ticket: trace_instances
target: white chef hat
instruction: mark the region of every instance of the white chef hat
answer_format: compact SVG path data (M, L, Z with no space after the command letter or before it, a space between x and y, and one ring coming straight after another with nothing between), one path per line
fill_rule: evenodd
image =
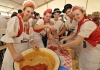
M31 6L33 8L37 7L36 6L35 2L32 0L24 0L23 5L24 6L23 9L29 6Z

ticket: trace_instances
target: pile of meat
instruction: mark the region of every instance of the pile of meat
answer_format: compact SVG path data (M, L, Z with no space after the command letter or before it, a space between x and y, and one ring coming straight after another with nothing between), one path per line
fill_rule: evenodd
M54 51L57 50L57 47L53 46L55 45L50 45L48 48Z
M48 68L49 67L45 64L41 64L40 62L40 64L33 66L29 66L29 65L22 67L22 69L20 70L47 70Z
M49 44L51 45L48 45L48 49L50 49L54 51L58 51L62 54L69 55L69 51L66 49L60 49L57 45L53 44Z

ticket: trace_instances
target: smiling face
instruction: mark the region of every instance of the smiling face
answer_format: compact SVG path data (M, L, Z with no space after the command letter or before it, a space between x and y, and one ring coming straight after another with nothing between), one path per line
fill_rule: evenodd
M23 17L26 21L30 19L34 12L34 9L31 7L26 7L23 11L24 16Z
M47 22L49 22L51 18L52 14L50 13L46 13L44 16L44 20Z
M80 10L81 9L77 9L73 11L73 15L75 20L78 22L80 22L84 16L85 14L86 13Z
M72 16L73 18L73 15L71 9L70 8L66 10L66 15L71 18Z

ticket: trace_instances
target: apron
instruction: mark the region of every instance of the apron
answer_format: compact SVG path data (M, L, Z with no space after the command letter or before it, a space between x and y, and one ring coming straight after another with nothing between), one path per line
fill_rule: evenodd
M45 28L43 29L37 30L33 30L34 35L33 39L35 44L38 46L40 47L38 48L45 48L45 47L42 40L42 36L45 36L46 34L46 29ZM46 23L43 18L44 24L45 26L46 24Z
M3 61L2 68L1 70L13 70L13 63L14 61L10 52L8 48L7 48L5 53ZM24 43L21 43L21 40L23 40L23 36L25 36L25 34L28 38L28 34L27 36L24 32L20 35L20 37L13 39L17 42L12 45L14 45L14 49L15 49L17 53L20 53L25 50L28 49L29 42L28 44L28 42ZM5 66L6 66L6 67L5 68Z
M28 40L29 42L29 35L24 32L24 28L23 26L23 30L21 34L20 35L20 36L14 38L15 42L16 43L13 43L14 48L18 54L19 53L20 53L27 49L28 49L29 44ZM13 70L13 65L14 61L12 56L8 48L7 48L5 53L2 66L1 70ZM5 68L5 66L6 66L6 67Z
M44 48L44 45L42 39L42 35L45 35L46 33L43 29L40 33L33 31L34 35L33 39L35 44L38 46L40 47L38 48Z
M75 60L79 60L80 54L81 51L83 46L83 42L81 42L81 43L75 46L70 47L71 49L75 51L74 54L74 58ZM65 41L67 42L67 43L75 40L76 38L76 37L73 39Z
M97 70L99 65L100 59L100 34L98 32L100 31L98 27L93 31L95 32L92 32L90 36L88 37L90 38L85 38L85 42L83 43L83 47L81 52L80 55L79 62L79 66L80 70ZM89 21L87 20L84 21L84 17L80 22L80 24L78 26L77 31L79 31L81 27L82 24L87 24L85 22ZM95 34L95 38L94 36Z
M86 46L86 48L82 48L82 50L80 54L79 63L80 70L97 70L99 65L100 59L100 44L96 44L98 45L95 47L94 47L90 44L87 42L86 43L87 48Z

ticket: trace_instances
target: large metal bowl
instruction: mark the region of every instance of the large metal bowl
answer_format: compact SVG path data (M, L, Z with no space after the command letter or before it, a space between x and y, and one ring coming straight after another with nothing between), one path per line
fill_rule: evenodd
M23 53L22 51L22 55L24 56L24 61L22 61L18 63L19 62L14 62L14 69L17 70L21 70L22 67L28 65L32 66L36 65L40 63L46 64L48 67L48 69L46 70L58 70L60 63L60 61L58 55L53 51L49 49L45 48L41 48L37 51L32 48L27 50L26 49Z

